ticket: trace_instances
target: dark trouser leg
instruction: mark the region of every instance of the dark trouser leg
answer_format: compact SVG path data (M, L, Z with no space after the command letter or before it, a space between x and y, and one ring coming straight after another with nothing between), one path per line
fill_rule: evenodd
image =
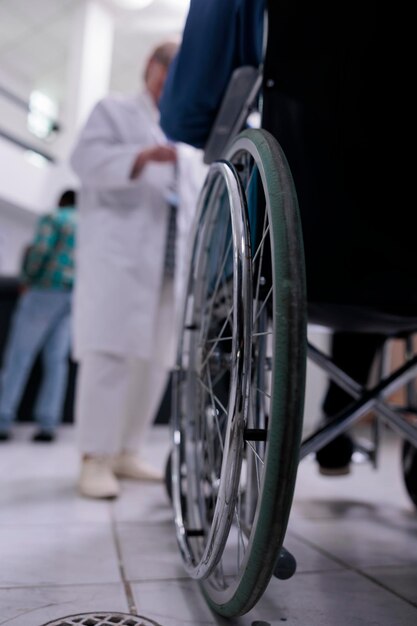
M334 362L357 382L363 385L367 384L371 368L376 354L385 341L385 336L377 334L366 334L343 332L337 332L333 334L331 354ZM317 459L322 469L328 469L330 473L344 473L349 464L353 449L353 444L349 435L343 434L336 438L317 453ZM352 402L352 397L334 383L330 382L322 405L323 409L324 419L328 421Z

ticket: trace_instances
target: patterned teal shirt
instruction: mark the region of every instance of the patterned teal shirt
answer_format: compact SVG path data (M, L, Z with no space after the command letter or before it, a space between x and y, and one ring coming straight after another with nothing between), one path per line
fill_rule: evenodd
M74 276L74 256L76 221L76 210L71 207L59 208L51 214L42 217L38 222L33 242L28 248L24 256L21 275L22 282L28 286L43 289L67 290L73 288Z

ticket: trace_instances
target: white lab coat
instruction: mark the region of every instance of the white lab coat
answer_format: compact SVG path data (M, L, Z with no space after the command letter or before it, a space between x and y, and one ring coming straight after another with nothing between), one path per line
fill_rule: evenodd
M74 356L78 361L85 353L99 351L124 356L152 359L152 354L156 315L161 288L169 212L166 198L174 179L174 165L168 164L148 163L135 182L128 179L136 156L141 150L159 143L167 143L159 124L159 115L149 95L144 92L136 97L114 96L107 97L96 105L79 137L71 156L71 165L81 181L78 204L79 214L76 254L76 275L74 293ZM187 219L180 219L181 235L178 240L177 256L183 257L187 240ZM188 206L184 208L190 227L196 200L192 193L188 193ZM198 189L206 169L201 165L198 169L200 179L180 186L190 189ZM183 150L179 149L180 159L192 160L189 147L185 145ZM181 289L176 287L177 305ZM177 309L173 314L173 327L177 318ZM183 163L178 170L186 169Z

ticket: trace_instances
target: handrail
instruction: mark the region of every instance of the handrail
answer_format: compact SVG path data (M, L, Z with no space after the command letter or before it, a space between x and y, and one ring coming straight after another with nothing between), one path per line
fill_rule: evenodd
M0 95L4 97L12 102L18 106L28 111L30 110L29 103L29 102L20 97L13 93L8 89L0 85Z
M39 155L48 161L52 163L56 163L56 158L50 154L40 149L36 146L17 137L1 129L0 130L0 137L12 143L25 150L31 151Z
M0 95L7 99L14 104L28 112L31 110L29 101L26 100L15 94L9 89L1 85L0 86ZM60 121L52 118L51 119L54 131L60 131L61 129Z
M25 150L31 151L39 155L48 161L52 163L56 162L56 158L31 143L19 138L10 132L0 129L0 137ZM0 96L8 100L20 108L28 112L30 111L30 107L29 102L14 93L9 89L1 85L0 86ZM60 130L60 125L58 121L52 119L54 130Z

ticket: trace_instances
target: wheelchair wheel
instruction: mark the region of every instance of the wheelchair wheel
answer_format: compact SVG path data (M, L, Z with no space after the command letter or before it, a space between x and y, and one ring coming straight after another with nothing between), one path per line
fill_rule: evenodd
M306 315L304 270L301 233L295 192L287 163L278 144L268 132L256 130L241 133L230 148L225 159L212 165L201 195L194 237L174 389L174 444L172 460L172 484L178 544L188 573L199 581L207 601L216 612L230 617L243 614L252 608L264 591L272 575L285 533L293 496L301 437L306 359Z
M402 458L402 465L404 482L407 492L413 503L417 508L417 448L413 446L409 441L403 441Z

